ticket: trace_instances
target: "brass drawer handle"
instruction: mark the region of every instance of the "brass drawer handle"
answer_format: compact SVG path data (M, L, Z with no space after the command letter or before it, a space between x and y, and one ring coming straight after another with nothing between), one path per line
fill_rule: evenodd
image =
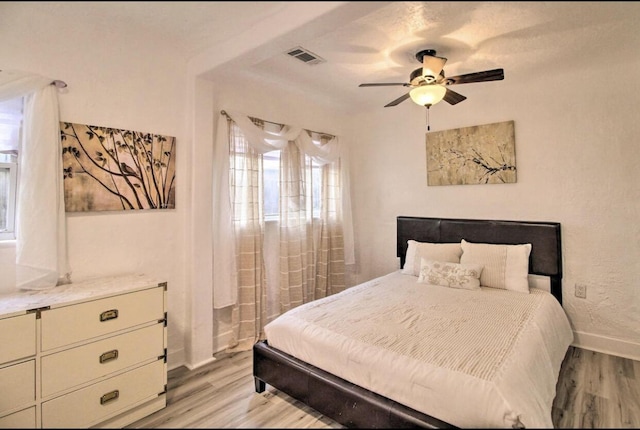
M100 321L103 322L108 320L115 319L118 317L118 310L116 309L111 309L113 310L108 310L101 313L100 316Z
M118 399L119 395L119 390L115 390L101 396L100 400L100 404L103 405L111 401Z
M113 360L117 359L119 354L117 349L102 353L99 358L100 363L104 363Z

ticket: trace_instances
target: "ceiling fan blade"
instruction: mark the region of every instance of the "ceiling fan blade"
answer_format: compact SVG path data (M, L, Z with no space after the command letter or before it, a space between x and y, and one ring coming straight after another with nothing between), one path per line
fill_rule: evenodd
M408 86L411 84L405 83L362 83L364 84L360 84L359 87L365 87L384 86Z
M452 105L454 105L460 102L465 100L467 97L460 94L447 88L443 100L447 102Z
M450 77L446 77L443 83L447 85L463 84L468 83L485 82L489 81L502 80L504 79L504 72L502 68L466 74Z
M433 56L429 55L423 55L423 61L422 74L427 80L427 82L431 82L435 81L440 74L447 60L446 58Z
M410 95L411 94L407 93L402 96L390 102L383 107L388 107L395 106L402 102L410 97Z

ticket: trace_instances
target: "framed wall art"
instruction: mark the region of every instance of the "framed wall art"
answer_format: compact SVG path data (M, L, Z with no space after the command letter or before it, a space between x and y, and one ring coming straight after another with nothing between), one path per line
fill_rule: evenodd
M514 129L514 121L502 122L427 133L426 143L427 185L500 184L516 182L515 134Z
M62 144L65 208L68 212L139 210L152 209L175 209L175 176L176 172L175 137L99 126L60 122Z

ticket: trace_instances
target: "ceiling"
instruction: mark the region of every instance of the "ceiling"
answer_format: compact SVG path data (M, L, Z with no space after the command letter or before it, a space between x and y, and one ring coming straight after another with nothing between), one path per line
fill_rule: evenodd
M83 13L130 22L172 43L190 59L206 65L208 78L246 80L285 86L337 103L351 103L382 106L407 91L402 87L357 88L361 82L408 82L411 71L420 66L415 57L417 51L434 48L438 55L448 58L444 71L449 76L499 68L505 70L505 79L523 79L536 75L571 71L598 62L615 70L616 66L640 55L640 32L635 29L640 16L640 2L397 2L162 2L74 2L72 7ZM286 54L289 49L299 45L327 61L314 65L306 64ZM454 90L468 96L500 82L458 85Z

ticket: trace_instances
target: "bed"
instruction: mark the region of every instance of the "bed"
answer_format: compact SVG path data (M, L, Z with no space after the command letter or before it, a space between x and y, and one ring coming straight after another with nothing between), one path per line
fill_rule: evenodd
M253 346L253 372L256 392L263 392L268 384L288 394L347 427L370 428L452 428L456 427L527 428L552 427L551 408L560 367L573 335L562 305L562 264L560 223L540 222L430 218L399 216L397 220L397 252L401 269L348 289L340 293L302 305L280 316L265 327L266 339ZM523 291L478 286L481 280L491 283L473 271L477 250L499 249L506 252L504 261L519 261L528 283L528 274L549 277L548 290L536 287ZM477 282L451 288L433 282L430 270L441 265L445 254L424 254L416 261L416 245L438 249L464 248L458 262L444 263L444 267L462 269L477 275ZM493 261L487 260L480 270L482 275L492 275ZM510 262L500 274L508 277L515 273ZM418 278L411 271L411 262L420 266ZM521 289L520 277L513 277L513 285Z

